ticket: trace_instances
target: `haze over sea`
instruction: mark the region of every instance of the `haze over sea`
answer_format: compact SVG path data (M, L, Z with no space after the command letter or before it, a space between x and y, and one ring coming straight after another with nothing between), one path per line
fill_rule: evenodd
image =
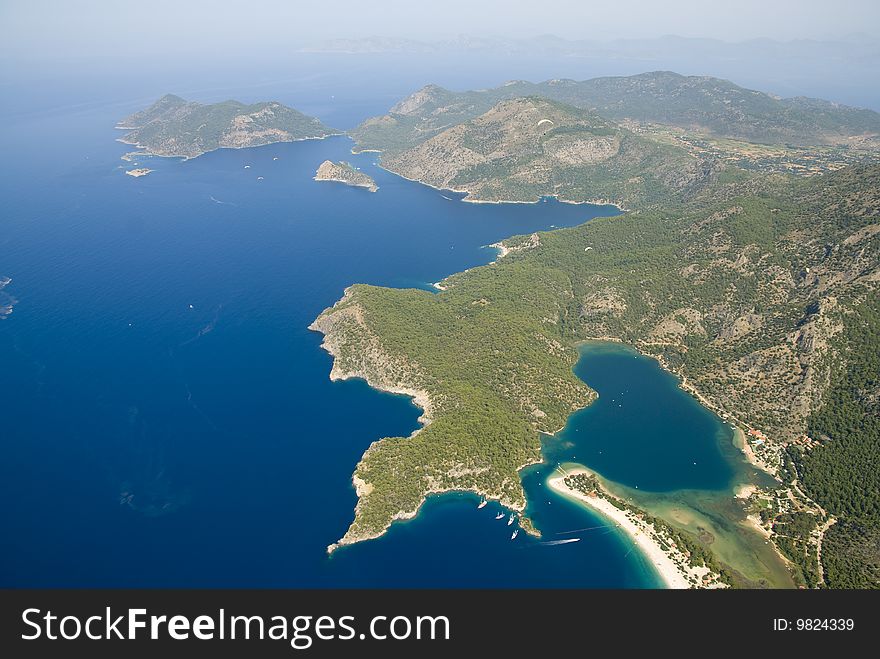
M543 544L562 531L603 525L600 519L548 491L542 480L552 467L540 466L525 473L530 513L545 536L542 542L521 534L514 542L494 503L478 511L472 495L431 498L414 521L395 525L385 537L326 555L325 547L345 533L356 502L350 476L362 452L376 439L413 432L419 412L407 398L377 392L359 381L329 382L331 360L307 325L352 283L426 287L448 274L491 261L495 252L481 247L510 235L578 224L615 209L544 202L533 205L465 204L456 196L401 179L375 166L376 154L351 155L347 137L211 153L194 160L140 159L155 172L139 180L125 175L115 121L151 101L143 90L188 92L134 80L113 87L85 79L46 88L39 80L6 82L16 98L3 110L0 242L0 276L13 278L3 293L15 299L13 313L0 323L0 493L3 499L0 586L342 586L651 587L658 576L616 531L600 528L565 546ZM719 420L694 404L650 361L619 353L598 356L605 374L625 373L627 378L592 383L588 360L577 369L587 382L613 393L637 378L640 395L625 399L630 415L621 420L599 405L574 417L559 440L548 440L548 460L578 459L623 484L667 491L683 488L726 489L732 484ZM310 59L283 80L190 94L202 101L226 97L279 100L343 129L382 111L424 81L412 71L370 93L361 76L333 63L331 78L311 74ZM378 194L311 180L324 159L349 160L372 175L380 187ZM472 77L462 76L459 87L474 86Z

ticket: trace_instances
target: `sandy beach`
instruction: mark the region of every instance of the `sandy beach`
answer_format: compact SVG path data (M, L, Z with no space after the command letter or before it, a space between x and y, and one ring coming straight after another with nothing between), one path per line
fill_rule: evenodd
M565 475L559 474L548 479L548 485L555 491L567 497L575 499L614 522L618 528L625 532L638 547L646 559L654 566L667 588L674 589L688 589L694 587L690 579L696 576L698 583L702 583L702 577L705 572L694 568L686 568L681 566L666 552L662 549L654 537L653 528L631 514L616 507L606 499L600 496L593 497L567 486L564 481ZM574 469L565 473L569 476L580 474L593 475L587 469Z
M499 252L495 260L491 261L494 263L503 258L508 254L509 254L511 250L503 244L503 240L489 245L487 246L495 249Z

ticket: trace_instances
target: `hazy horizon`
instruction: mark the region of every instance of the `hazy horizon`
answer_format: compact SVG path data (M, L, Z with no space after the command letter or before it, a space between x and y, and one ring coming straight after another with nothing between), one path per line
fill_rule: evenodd
M831 8L824 3L746 0L733 7L709 7L691 0L671 0L663 5L625 0L609 5L593 6L568 0L547 0L538 6L492 0L448 0L440 12L397 0L369 4L340 0L328 10L320 6L269 0L254 0L245 7L225 0L117 5L104 0L78 0L55 4L43 0L0 2L0 79L12 108L53 107L64 94L71 102L92 103L101 97L146 99L171 92L210 102L234 96L255 102L268 95L296 103L300 81L321 77L329 97L386 97L388 108L399 98L430 82L457 89L497 86L508 79L545 80L555 78L585 79L658 70L725 78L746 87L784 96L812 96L880 111L880 6L861 0L844 0Z
M63 3L31 0L0 3L0 32L5 53L24 58L127 56L183 53L246 54L249 48L258 51L289 48L294 42L339 38L391 37L433 41L452 38L463 34L476 37L525 38L549 34L572 40L644 39L673 35L735 42L760 38L788 41L801 39L834 40L857 34L880 39L880 4L867 0L845 0L832 4L814 1L778 0L744 0L728 6L713 6L694 0L669 0L661 4L634 0L619 0L615 4L585 3L572 0L546 0L539 5L492 0L446 0L442 10L427 11L425 5L399 0L370 3L339 0L331 6L284 2L280 0L251 0L244 11L239 3L225 2L155 0L146 4L120 4L102 0L75 0Z

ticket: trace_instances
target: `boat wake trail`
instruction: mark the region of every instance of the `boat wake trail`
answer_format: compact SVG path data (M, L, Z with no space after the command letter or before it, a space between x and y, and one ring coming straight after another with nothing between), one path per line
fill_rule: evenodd
M601 529L613 528L613 525L600 525L589 527L567 531L558 532L557 535L568 535L583 532Z
M223 306L223 304L219 304L215 310L212 320L200 329L198 331L196 335L180 344L178 347L183 347L199 339L205 335L213 331L219 319Z
M556 540L544 542L539 543L544 546L552 546L566 544L570 543L579 542L582 538L570 538L568 539Z

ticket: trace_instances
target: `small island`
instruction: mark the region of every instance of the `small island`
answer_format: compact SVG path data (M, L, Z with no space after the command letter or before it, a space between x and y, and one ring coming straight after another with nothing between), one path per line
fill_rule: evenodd
M348 162L333 162L329 160L325 160L318 168L314 179L318 181L334 181L343 183L350 186L367 188L370 192L376 192L378 187L373 179L368 175L360 171Z
M136 168L131 170L126 170L126 174L135 178L145 176L155 170L144 168Z

